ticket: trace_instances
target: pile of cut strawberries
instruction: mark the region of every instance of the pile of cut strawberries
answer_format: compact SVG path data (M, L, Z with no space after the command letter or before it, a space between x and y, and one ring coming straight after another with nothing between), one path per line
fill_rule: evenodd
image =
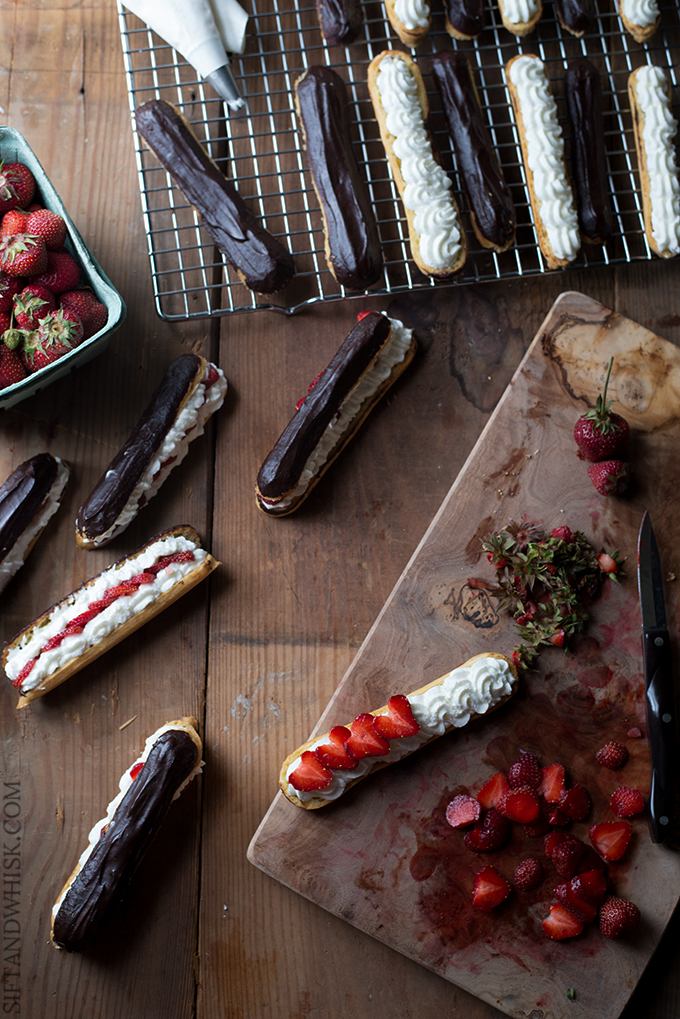
M609 798L613 817L592 824L589 831L590 846L566 830L572 821L585 821L592 809L589 792L581 784L566 786L564 766L558 762L543 768L534 753L522 751L507 773L498 772L489 779L475 797L463 794L455 796L447 806L446 819L453 828L464 830L464 844L474 853L500 852L509 844L513 823L522 825L525 836L543 840L543 860L536 855L525 856L511 875L503 876L500 866L486 865L474 875L473 906L487 913L505 901L514 889L519 894L549 882L553 870L552 901L542 925L545 935L557 941L581 935L585 925L597 922L601 935L614 940L635 929L641 916L637 906L612 892L607 863L623 859L634 831L629 818L639 816L645 809L641 791L620 785ZM616 772L628 761L628 750L612 740L599 749L594 758L603 767Z
M36 180L28 166L19 162L0 165L0 331L0 389L6 388L52 363L96 333L107 323L108 311L92 291L81 286L81 266L65 247L67 228L63 217L41 205L37 198Z

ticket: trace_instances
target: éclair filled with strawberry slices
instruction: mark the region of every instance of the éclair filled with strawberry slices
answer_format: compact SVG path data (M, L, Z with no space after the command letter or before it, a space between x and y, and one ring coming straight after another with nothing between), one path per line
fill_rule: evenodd
M219 564L201 545L200 537L192 527L182 525L158 534L134 553L114 563L53 606L16 635L3 652L2 665L8 678L20 694L19 709L41 697L89 664L162 611L208 576Z
M339 798L345 791L376 770L403 759L444 734L460 728L506 703L516 691L518 683L517 669L509 659L497 652L486 652L475 656L445 675L410 694L393 696L386 705L371 712L361 713L349 726L336 726L329 732L309 740L286 758L280 771L279 782L281 790L290 802L307 810L320 808Z

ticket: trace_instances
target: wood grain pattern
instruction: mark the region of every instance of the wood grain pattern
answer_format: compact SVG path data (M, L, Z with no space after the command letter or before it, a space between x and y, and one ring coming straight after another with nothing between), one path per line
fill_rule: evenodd
M3 1008L9 1013L65 1019L268 1019L371 1019L377 1012L395 1019L497 1019L499 1011L269 878L246 860L246 849L271 800L281 760L315 725L467 457L551 304L565 288L583 291L676 344L680 343L678 264L651 263L481 286L438 288L390 302L373 299L358 306L388 310L417 330L421 352L412 369L327 476L301 517L269 522L256 510L253 493L256 470L293 406L356 320L357 302L317 308L292 320L266 314L173 325L158 320L153 308L115 6L111 0L0 0L0 103L5 121L26 135L90 247L128 305L128 317L105 354L56 386L0 415L0 477L41 448L66 456L75 469L64 505L3 597L0 632L5 640L55 599L163 526L192 522L223 564L210 581L85 673L23 713L16 712L14 691L2 685L0 774L3 782L20 783L19 846L3 831L3 879L20 861L18 958L3 940ZM175 803L134 884L131 896L93 955L76 959L57 952L49 945L49 909L85 842L91 824L114 794L118 778L156 726L179 713L192 713L200 720L206 756L205 776ZM227 401L187 460L125 535L108 550L88 554L75 548L72 529L77 506L128 434L170 360L193 347L218 358L231 384ZM625 1019L665 1019L680 1012L680 920L675 917L624 1012ZM17 917L12 896L2 899L2 924Z
M525 673L522 691L507 707L376 775L317 814L298 810L279 793L249 847L250 861L309 899L515 1017L549 1005L555 1019L579 1014L606 1019L618 1016L660 939L680 895L680 857L652 845L644 824L638 824L631 855L610 870L614 888L649 905L639 937L613 946L592 929L569 945L551 943L540 930L558 877L548 871L548 881L531 896L519 896L489 917L470 907L473 874L489 859L472 854L444 822L445 804L458 792L474 793L495 770L506 770L522 748L535 752L544 765L561 760L572 782L582 782L593 796L593 817L607 819L608 797L620 781L594 763L595 751L609 738L622 739L634 721L645 729L639 646L639 608L634 577L607 591L592 609L593 622L570 656L546 653L536 673ZM644 506L652 506L663 549L673 549L679 538L674 506L665 498L666 478L676 478L680 461L680 423L677 416L680 357L675 347L582 295L566 293L555 303L484 431L312 735L385 701L393 693L409 693L485 649L511 654L514 629L484 592L469 587L469 574L485 576L479 537L525 514L550 529L563 523L585 531L596 547L617 545L634 574L637 533ZM635 432L631 450L636 486L625 499L601 500L587 481L584 464L575 457L572 432L582 401L592 406L612 354L617 370L611 391ZM515 832L509 849L493 861L509 879L518 861L538 848ZM648 758L642 742L633 745L625 781L637 788L648 786ZM680 614L671 590L669 618L679 623ZM580 824L575 832L585 839L589 823ZM576 1002L567 999L568 988L576 988ZM649 903L650 888L663 889Z

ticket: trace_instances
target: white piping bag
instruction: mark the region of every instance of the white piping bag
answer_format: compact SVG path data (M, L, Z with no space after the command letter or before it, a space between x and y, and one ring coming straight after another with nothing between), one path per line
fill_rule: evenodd
M125 6L182 55L215 90L231 109L239 109L245 105L231 70L227 52L243 53L245 46L245 32L248 15L236 0L124 0Z

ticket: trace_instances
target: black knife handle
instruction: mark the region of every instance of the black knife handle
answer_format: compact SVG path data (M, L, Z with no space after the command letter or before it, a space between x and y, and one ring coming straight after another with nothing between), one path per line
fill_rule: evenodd
M643 632L643 651L647 681L646 692L646 710L648 737L651 761L651 780L649 804L650 832L655 843L662 843L669 833L673 819L675 792L675 778L677 751L675 701L670 643L668 632L665 628L656 627Z

